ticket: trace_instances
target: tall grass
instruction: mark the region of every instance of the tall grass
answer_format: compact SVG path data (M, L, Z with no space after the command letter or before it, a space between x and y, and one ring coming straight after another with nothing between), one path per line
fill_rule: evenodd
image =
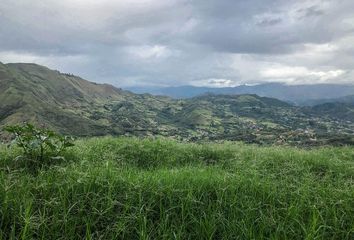
M127 138L93 138L79 141L75 147L66 153L66 162L45 167L36 173L29 172L21 162L13 162L14 157L18 154L18 150L0 147L0 239L354 239L354 148L322 148L311 150L277 147L259 147L237 143L211 144L201 144L181 143L164 139L159 140Z

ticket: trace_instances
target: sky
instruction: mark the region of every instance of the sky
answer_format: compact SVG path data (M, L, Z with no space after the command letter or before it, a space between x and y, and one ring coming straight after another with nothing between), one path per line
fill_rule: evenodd
M33 62L67 73L72 73L92 81L109 83L119 87L146 86L173 86L188 85L214 87L229 87L244 84L255 84L271 82L279 82L289 84L342 83L354 83L354 0L348 0L204 0L4 0L0 0L0 61L4 63L13 62Z

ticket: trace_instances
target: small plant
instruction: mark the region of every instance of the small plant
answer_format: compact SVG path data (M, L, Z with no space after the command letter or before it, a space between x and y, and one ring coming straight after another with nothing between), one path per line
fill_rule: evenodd
M67 148L74 146L73 139L72 137L62 136L58 134L53 131L46 129L41 129L37 128L31 124L28 123L22 126L17 125L4 127L4 130L14 135L14 140L11 142L23 150L23 156L18 156L17 159L24 158L27 160L32 162L32 166L36 167L44 165L49 160L64 160L64 157L59 155Z

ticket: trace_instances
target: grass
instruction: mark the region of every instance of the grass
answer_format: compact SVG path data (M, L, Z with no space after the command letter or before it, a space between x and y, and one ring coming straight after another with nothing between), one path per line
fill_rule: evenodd
M109 138L111 137L80 140L66 154L66 162L44 167L36 173L29 172L23 163L12 160L19 154L17 149L0 147L0 239L354 239L354 149L349 147L335 148L321 148L309 150L281 147L260 147L238 143L206 144L181 143L164 139Z

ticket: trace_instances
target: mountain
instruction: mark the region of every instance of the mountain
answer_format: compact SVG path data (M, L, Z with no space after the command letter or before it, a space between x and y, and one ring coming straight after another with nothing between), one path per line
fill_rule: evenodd
M93 83L71 74L61 73L36 64L0 64L0 127L10 124L16 124L26 121L55 130L61 133L79 136L116 135L145 136L157 135L192 141L197 140L238 140L253 143L312 144L323 144L332 139L346 139L346 143L352 141L354 125L354 118L351 114L351 108L341 103L340 115L335 115L340 106L328 107L320 105L312 107L298 107L277 99L268 97L262 97L255 94L226 94L222 95L210 93L187 99L173 99L169 97L146 94L137 94L114 87L110 85Z
M309 101L317 100L326 98L328 99L344 97L348 95L354 95L354 85L324 84L302 85L289 85L277 83L269 83L265 84L262 84L250 86L246 85L236 86L238 87L215 88L188 86L157 88L150 87L146 88L141 87L139 88L127 88L136 93L150 93L156 95L163 95L175 98L190 98L207 93L222 94L256 94L260 96L275 98L285 101L301 105L305 105Z
M102 107L107 101L123 99L127 93L112 86L104 84L100 85L87 81L75 76L54 71L42 66L34 64L0 64L0 125L19 123L17 122L28 121L40 124L43 124L56 130L60 130L66 133L78 134L82 133L87 134L94 134L105 133L105 124L97 121L90 120L90 112L95 111L102 111Z

